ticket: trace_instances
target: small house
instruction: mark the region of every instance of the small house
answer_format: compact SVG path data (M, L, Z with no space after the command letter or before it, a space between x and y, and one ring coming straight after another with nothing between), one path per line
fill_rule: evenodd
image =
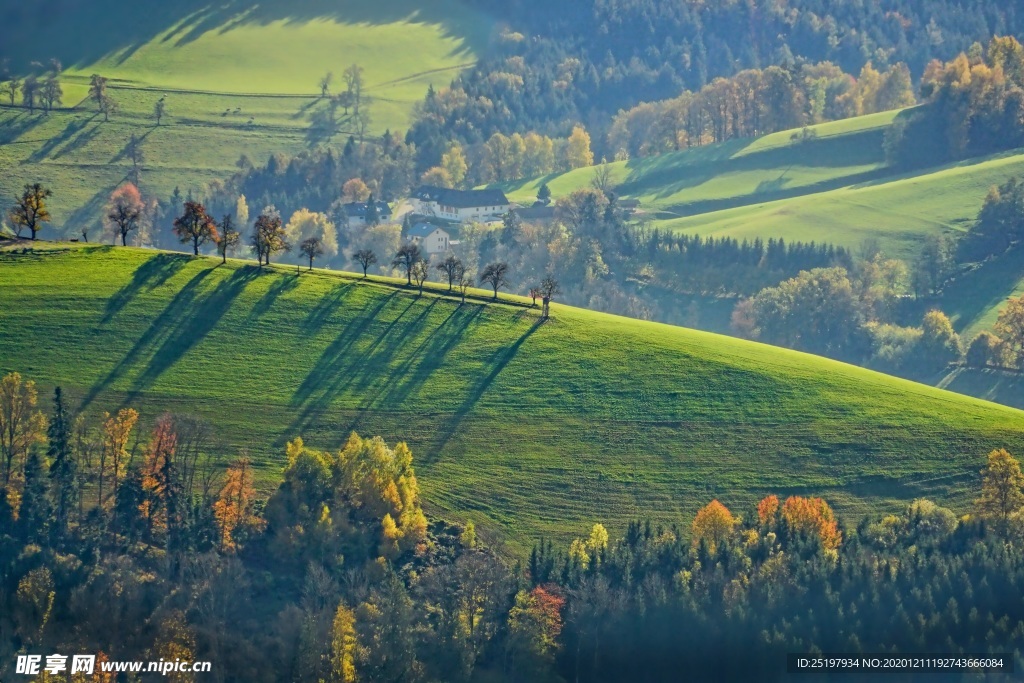
M350 202L343 205L349 228L353 228L366 225L367 221L367 215L369 211L369 202ZM377 210L377 223L385 223L391 220L392 214L391 208L386 201L375 201L374 204Z
M411 243L419 245L426 254L430 255L447 252L451 247L450 234L442 228L423 222L416 224L407 231L406 240Z

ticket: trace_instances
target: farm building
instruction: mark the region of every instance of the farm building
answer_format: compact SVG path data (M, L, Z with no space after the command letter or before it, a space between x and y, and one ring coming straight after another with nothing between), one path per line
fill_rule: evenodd
M427 186L421 186L413 194L412 199L415 211L421 215L432 216L455 222L496 220L506 213L510 207L509 200L501 190L458 190Z

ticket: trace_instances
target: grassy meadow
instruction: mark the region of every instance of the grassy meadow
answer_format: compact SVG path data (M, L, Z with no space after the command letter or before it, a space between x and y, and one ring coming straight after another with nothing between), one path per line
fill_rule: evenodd
M508 297L488 304L482 294L463 305L440 289L418 296L392 280L321 271L299 274L287 267L260 270L250 263L130 249L57 245L50 249L0 251L0 373L15 370L39 382L45 399L57 382L94 417L123 405L136 406L149 424L164 410L198 414L216 426L220 452L226 460L244 449L255 459L263 489L273 486L283 465L285 440L300 434L315 447L335 448L350 430L410 442L427 504L435 513L476 523L520 552L542 533L562 540L599 520L617 529L636 516L679 522L713 497L741 509L767 492L823 494L853 521L868 508L895 509L914 497L929 496L963 510L973 498L984 457L995 446L1024 453L1024 412L804 354L700 332L554 305L552 319L542 324L526 300Z
M129 175L130 165L123 152L132 133L142 138L145 157L141 185L142 193L166 198L175 187L196 188L232 173L241 154L261 163L273 152L295 153L324 143L342 144L354 127L342 117L339 134L327 139L309 125L324 106L317 82L328 71L334 72L333 92L345 89L343 70L355 62L363 66L373 134L406 128L413 105L421 100L430 85L444 86L464 67L473 63L490 36L491 20L453 0L430 0L418 3L396 0L368 5L354 0L207 4L190 1L153 6L114 0L101 0L97 3L66 4L44 19L22 19L38 25L38 32L9 32L0 56L11 56L16 66L56 56L63 62L64 107L48 116L0 105L0 199L6 205L25 182L40 181L54 188L53 209L56 224L63 225L93 218L112 188ZM121 110L106 123L87 99L89 76L96 72L110 79L110 93ZM152 117L154 102L164 96L168 114L159 128Z
M989 187L1015 175L1024 175L1024 154L1015 151L900 175L886 166L883 145L885 131L900 112L888 112L809 127L813 134L808 140L791 130L756 139L736 140L666 155L609 163L611 178L622 198L638 199L644 212L639 215L658 228L703 235L729 236L741 239L780 237L790 241L827 242L855 248L868 238L878 239L888 254L910 260L918 255L924 235L962 233L974 220ZM579 169L562 174L500 185L517 201L532 201L542 182L547 182L555 198L591 184L593 169Z

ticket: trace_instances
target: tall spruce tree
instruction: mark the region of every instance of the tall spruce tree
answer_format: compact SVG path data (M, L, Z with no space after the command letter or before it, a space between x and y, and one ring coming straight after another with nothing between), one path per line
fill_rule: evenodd
M37 449L32 448L26 460L24 474L24 486L21 505L18 520L19 535L25 543L42 543L46 538L52 511L47 493L47 484L44 470L45 464Z
M77 491L77 464L74 458L71 446L71 420L66 409L61 389L58 385L54 394L54 408L47 433L49 445L47 455L51 463L49 473L53 511L53 524L52 531L54 538L58 543L67 536L69 519L76 507Z

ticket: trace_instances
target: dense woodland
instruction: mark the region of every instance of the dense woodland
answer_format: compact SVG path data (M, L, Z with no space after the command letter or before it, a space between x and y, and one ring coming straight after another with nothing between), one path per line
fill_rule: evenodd
M0 380L0 450L4 468L0 499L0 669L6 681L18 653L100 653L99 662L158 659L213 662L211 675L172 672L166 680L279 681L579 681L663 680L684 669L696 680L780 680L788 652L1017 653L1024 647L1024 473L1006 450L993 450L977 484L977 500L963 516L923 499L897 514L877 515L847 528L822 498L766 496L756 507L737 516L716 499L700 509L692 521L666 527L636 521L614 538L600 522L563 549L541 539L522 562L485 545L472 525L427 518L421 506L412 453L405 445L352 435L334 450L317 450L296 437L287 444L282 479L268 497L257 493L251 464L243 454L226 453L213 426L185 415L142 416L129 406L104 416L77 414L59 388L45 407L31 381L13 372ZM42 675L34 680L90 680ZM117 680L149 680L122 674Z
M979 43L947 63L930 62L921 81L921 93L926 99L926 106L904 117L890 133L886 144L890 162L898 167L920 167L1024 146L1024 48L1013 37L994 38L984 50Z
M447 144L454 138L467 143L481 143L495 132L535 131L555 136L567 135L573 124L582 123L601 141L614 113L641 103L675 98L685 91L698 91L718 77L730 77L746 69L763 69L773 65L788 69L801 62L830 62L846 73L857 74L870 62L880 71L903 62L917 79L932 59L946 60L995 35L1022 35L1024 19L1016 5L978 0L945 0L924 4L899 0L866 3L805 0L726 2L635 0L575 0L557 5L531 0L504 2L481 0L476 3L508 21L508 28L495 39L490 55L440 94L444 102L440 107L428 101L409 135L417 147L421 169L437 164ZM616 150L598 145L598 155L612 158Z

